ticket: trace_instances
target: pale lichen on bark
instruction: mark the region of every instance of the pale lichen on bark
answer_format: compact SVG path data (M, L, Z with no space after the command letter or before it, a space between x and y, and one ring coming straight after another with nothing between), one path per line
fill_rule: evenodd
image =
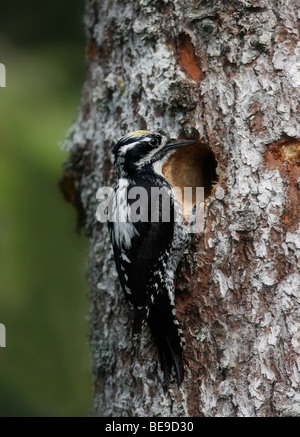
M89 270L91 309L91 347L93 355L95 384L94 415L180 416L187 415L223 416L261 416L300 415L300 323L299 304L300 298L299 159L300 129L299 118L300 52L297 1L240 0L230 1L156 1L86 0L85 20L87 43L87 75L77 121L70 130L66 145L72 153L66 168L75 181L74 190L80 194L77 207L84 212L85 228L90 239ZM107 228L95 222L96 192L101 185L112 185L115 174L109 159L109 151L116 140L127 131L145 128L164 131L172 136L197 137L212 150L218 163L219 180L206 202L204 231L194 237L190 251L183 261L177 279L177 287L182 291L177 300L178 313L187 338L185 383L179 391L175 385L167 396L163 393L156 352L146 327L136 351L131 341L127 308L119 288Z

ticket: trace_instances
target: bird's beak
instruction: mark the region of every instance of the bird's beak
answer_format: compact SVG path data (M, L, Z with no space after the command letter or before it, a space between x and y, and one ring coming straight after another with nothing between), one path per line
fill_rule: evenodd
M186 146L189 146L195 144L199 142L199 140L187 139L169 139L166 143L165 147L169 150Z

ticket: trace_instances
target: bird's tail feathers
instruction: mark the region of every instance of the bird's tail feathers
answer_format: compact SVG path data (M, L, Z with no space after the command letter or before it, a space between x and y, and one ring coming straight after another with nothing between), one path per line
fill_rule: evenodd
M130 314L132 322L132 336L133 340L137 340L141 331L142 327L144 324L147 318L149 313L149 309L148 307L144 307L136 308L131 307L130 310Z
M166 391L172 378L172 370L174 370L178 386L182 383L184 374L183 358L184 338L177 319L175 315L175 311L174 307L171 303L168 294L166 290L161 290L157 295L153 304L150 309L148 320L148 324L157 347L160 359L162 370L164 374L164 387Z

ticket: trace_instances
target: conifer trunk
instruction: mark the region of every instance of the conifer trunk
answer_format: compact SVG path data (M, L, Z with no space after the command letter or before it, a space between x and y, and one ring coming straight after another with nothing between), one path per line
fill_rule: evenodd
M300 301L299 156L300 134L299 113L300 61L298 0L171 1L159 0L86 0L85 18L87 74L77 121L70 130L66 144L71 153L65 166L62 189L78 210L78 224L85 227L90 242L88 276L91 305L90 317L94 388L94 416L300 416ZM204 181L206 192L204 229L192 237L191 247L179 266L176 283L176 309L187 343L185 354L185 381L180 389L173 385L168 394L164 394L157 352L146 326L143 331L139 347L135 349L131 340L128 310L118 282L107 226L96 222L96 191L101 186L113 186L115 175L109 156L110 149L121 135L137 129L159 130L175 138L199 138L199 147L187 156L181 155L176 164L192 186ZM174 169L173 180L184 185L180 177Z

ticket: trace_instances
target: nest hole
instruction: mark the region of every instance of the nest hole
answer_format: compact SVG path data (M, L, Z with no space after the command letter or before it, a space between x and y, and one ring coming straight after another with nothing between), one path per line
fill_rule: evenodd
M209 197L215 184L218 183L217 168L217 162L212 152L207 145L200 142L199 143L176 150L170 157L163 167L163 174L172 185L173 187L177 187L181 190L182 198L178 198L181 204L185 221L187 222L189 217L196 202L196 187L204 187L204 201ZM192 187L192 197L184 199L184 187Z

